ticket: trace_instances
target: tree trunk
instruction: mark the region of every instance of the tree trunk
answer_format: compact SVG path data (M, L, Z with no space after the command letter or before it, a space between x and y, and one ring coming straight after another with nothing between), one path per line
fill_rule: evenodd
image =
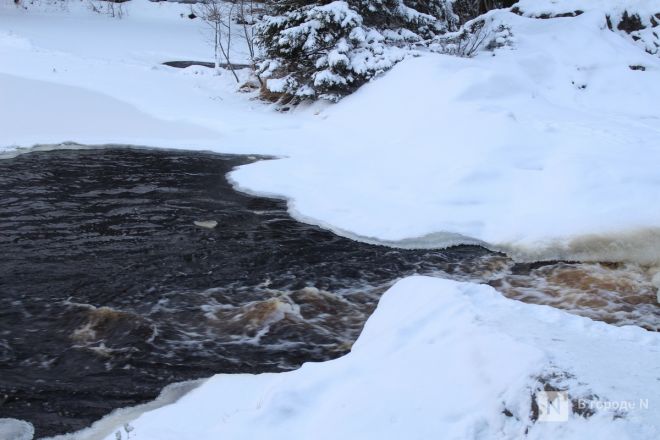
M215 34L214 55L214 59L215 67L214 67L216 74L220 75L220 52L219 50L221 34L220 31L220 26L217 21L215 24Z

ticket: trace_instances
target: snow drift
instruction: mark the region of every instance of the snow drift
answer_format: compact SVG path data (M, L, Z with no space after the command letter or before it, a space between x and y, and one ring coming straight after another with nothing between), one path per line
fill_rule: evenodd
M660 335L632 327L618 328L543 306L528 305L503 298L490 287L423 277L413 277L400 281L383 296L374 315L370 318L350 354L330 362L305 364L298 370L286 373L251 375L216 375L172 405L145 413L132 422L131 438L142 440L268 439L334 439L338 438L425 439L440 436L449 439L484 438L545 438L582 439L588 436L610 439L656 439L660 433L660 408L656 399L660 394ZM566 423L551 423L538 420L533 398L541 389L565 389L576 406ZM630 375L631 363L643 366ZM578 405L594 409L580 412Z
M649 264L660 262L660 188L657 170L660 154L660 60L609 29L606 10L602 4L573 17L540 19L521 16L504 10L488 14L492 26L506 25L512 34L510 46L469 59L429 55L405 62L326 112L324 121L308 129L314 134L307 150L280 161L264 162L238 169L231 177L244 189L287 196L297 218L315 222L350 236L406 246L434 247L464 242L479 242L510 253L520 260L567 259L610 261L629 260ZM315 189L323 187L322 198Z

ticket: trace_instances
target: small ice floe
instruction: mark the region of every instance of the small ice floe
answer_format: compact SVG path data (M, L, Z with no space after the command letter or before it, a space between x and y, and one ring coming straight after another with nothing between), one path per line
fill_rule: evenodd
M32 424L21 420L6 418L0 418L0 437L4 440L32 440L34 435L34 428Z
M218 222L214 220L208 220L204 221L194 221L195 226L211 229L215 228L218 224Z

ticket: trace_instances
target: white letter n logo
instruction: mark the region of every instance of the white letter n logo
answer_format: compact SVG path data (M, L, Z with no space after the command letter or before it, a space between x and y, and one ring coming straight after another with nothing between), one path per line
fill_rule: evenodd
M539 412L539 416L538 420L542 422L564 422L568 420L570 408L570 400L569 400L567 391L539 391L535 397Z

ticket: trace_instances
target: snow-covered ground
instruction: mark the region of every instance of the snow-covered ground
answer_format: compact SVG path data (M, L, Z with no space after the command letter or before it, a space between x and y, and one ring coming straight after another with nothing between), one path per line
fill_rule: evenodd
M396 242L404 246L443 246L459 242L483 242L523 259L554 258L656 262L660 261L660 179L656 169L660 159L660 61L620 34L607 29L605 13L609 3L651 10L649 1L624 2L611 0L574 18L534 19L502 11L491 14L495 23L507 23L513 34L513 47L467 59L432 54L408 60L334 107L315 106L283 115L239 92L229 73L218 77L202 67L178 70L158 64L173 59L211 59L211 48L203 25L186 17L190 6L137 0L126 4L127 16L119 20L91 13L85 2L74 3L64 12L21 11L6 3L0 11L0 91L2 99L0 145L5 147L72 141L84 143L117 142L283 155L285 159L246 166L231 176L244 190L287 197L294 216L349 236ZM631 70L629 66L644 66L646 70Z
M116 143L278 155L283 159L246 165L230 176L245 191L288 198L293 215L352 237L407 246L444 246L457 243L484 243L522 259L559 258L660 263L660 60L625 35L607 28L606 12L626 7L652 13L655 2L614 0L592 3L586 0L523 2L540 13L584 10L578 17L538 19L503 11L489 14L493 21L510 27L513 45L466 60L432 53L409 59L335 106L319 104L282 113L238 90L230 74L217 75L205 68L172 69L159 64L170 60L210 60L213 54L202 24L186 18L190 6L134 0L124 5L128 14L120 20L92 13L87 2L71 3L66 11L55 8L19 10L10 1L0 3L0 150L8 152L38 144L70 141L95 144ZM366 432L385 438L428 438L430 433L443 432L447 438L517 438L527 429L530 438L582 438L588 433L607 438L658 438L660 431L659 336L634 328L615 328L546 308L506 301L489 288L422 278L404 280L387 293L351 354L330 363L307 365L295 372L278 375L216 376L177 403L142 415L130 438L151 439L363 437ZM603 409L588 419L574 416L569 423L531 423L531 396L538 377L560 382L576 398L597 394L599 401L649 401L649 410L631 410L621 418Z
M137 440L296 439L433 439L516 439L526 437L532 439L657 439L660 434L660 362L660 335L634 327L618 328L565 313L549 307L529 305L504 298L490 287L425 277L411 277L398 282L383 297L348 356L323 363L309 363L295 371L277 374L216 375L172 405L145 413L131 423L131 437ZM547 384L567 392L572 406L595 409L593 414L584 417L569 410L568 422L535 421L531 402ZM107 431L108 422L114 419L116 429L123 432L124 417L120 413L96 429L81 433L81 438L115 440L115 433Z

